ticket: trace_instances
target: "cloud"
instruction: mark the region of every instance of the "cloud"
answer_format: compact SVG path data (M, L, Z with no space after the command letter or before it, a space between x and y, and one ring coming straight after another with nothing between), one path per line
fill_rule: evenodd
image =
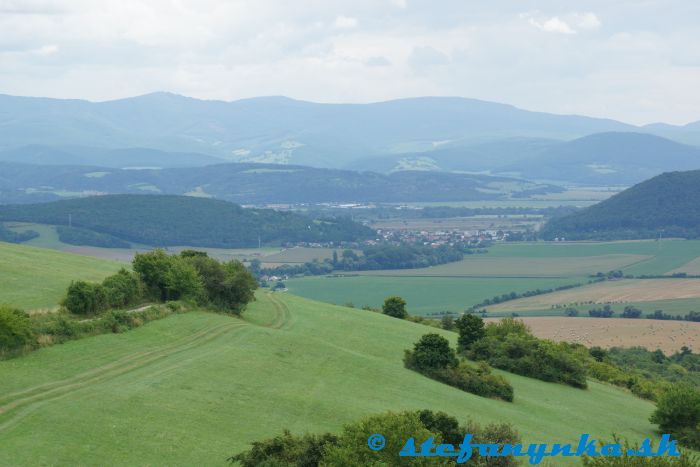
M358 21L356 18L344 16L339 16L335 19L334 26L339 29L352 29L358 27Z
M373 56L364 61L366 65L372 67L381 67L390 66L391 62L385 57L381 56Z
M601 24L602 24L597 15L591 12L586 12L588 13L576 14L577 19L576 23L577 27L581 29L592 30L600 28Z
M538 20L532 17L528 18L529 23L539 29L546 32L558 33L563 34L576 34L576 31L566 22L555 16L548 19L542 20Z
M450 58L445 53L441 52L430 46L418 46L413 48L409 57L408 58L408 63L414 68L421 69L425 67L444 65L450 63Z

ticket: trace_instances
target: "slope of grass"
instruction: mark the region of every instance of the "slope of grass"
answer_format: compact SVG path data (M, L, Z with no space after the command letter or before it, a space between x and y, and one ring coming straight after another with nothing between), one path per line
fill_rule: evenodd
M120 263L75 255L41 248L37 248L0 242L0 303L6 303L28 309L56 306L60 300L71 281L80 279L97 281L115 272L125 264Z
M514 404L477 397L436 382L403 368L401 356L429 328L365 311L336 307L288 295L260 293L242 319L198 312L173 316L122 335L103 335L45 349L16 360L0 362L0 465L96 465L223 465L226 457L245 448L252 440L272 436L287 427L294 432L339 430L342 424L367 414L391 410L427 408L446 411L461 418L473 417L483 422L508 421L519 427L526 441L554 442L575 440L582 432L609 438L613 431L635 441L653 435L653 428L647 420L654 406L615 388L591 382L588 391L507 374L516 391ZM456 334L443 333L454 341Z

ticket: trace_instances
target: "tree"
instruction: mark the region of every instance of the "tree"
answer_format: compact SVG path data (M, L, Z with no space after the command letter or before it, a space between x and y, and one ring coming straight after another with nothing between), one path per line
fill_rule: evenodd
M150 252L136 254L132 263L133 268L140 276L152 295L156 296L159 300L164 301L167 299L167 276L170 264L169 256L160 248Z
M567 307L565 311L565 315L569 317L576 317L579 315L579 311L575 308L571 307Z
M419 448L419 443L434 436L434 443L438 444L442 442L440 434L432 432L423 425L417 413L413 412L389 413L367 417L358 422L352 423L345 426L336 445L327 445L321 465L338 466L445 466L454 464L454 459L429 457L400 457L399 453L408 439L413 437L416 441L416 447ZM374 434L380 434L384 436L385 442L383 449L377 451L368 448L368 438Z
M443 315L443 316L441 320L441 325L442 329L449 330L451 330L455 328L454 319L451 315L447 314Z
M469 349L473 343L484 337L486 334L483 319L473 314L464 314L454 321L459 333L458 344L458 351L463 352Z
M406 301L400 297L396 296L392 296L385 299L382 310L383 314L397 318L401 319L405 319L408 315L406 308Z
M623 311L623 312L621 316L624 318L629 318L633 319L640 318L642 314L642 310L639 309L633 306L626 306Z
M449 341L445 338L437 334L431 333L423 336L414 346L413 351L406 351L405 362L407 367L421 371L443 369L456 367L458 363L454 350L450 348Z
M104 279L102 284L106 291L108 306L117 308L126 306L134 303L140 299L143 295L143 285L139 277L136 273L130 272L122 268L118 273Z
M34 342L35 338L31 325L29 315L23 311L19 309L5 305L0 305L0 355L4 352L19 349Z
M589 349L590 354L596 361L601 362L602 362L607 354L606 350L598 346L594 346Z
M199 299L200 301L203 297L204 288L201 277L195 267L184 258L175 256L169 258L169 262L165 277L166 300L176 300L184 298Z
M659 425L659 430L663 433L675 434L681 443L696 448L700 447L700 391L688 385L682 384L674 384L659 398L656 409L650 418L651 422Z
M67 290L67 294L61 304L72 313L83 315L88 314L94 314L105 310L108 306L108 301L106 289L100 284L81 281L76 281L71 283Z
M338 440L338 436L328 433L320 435L307 434L299 436L291 434L288 430L284 430L282 434L266 440L253 442L250 450L242 452L229 458L228 461L233 464L238 464L244 467L273 466L280 465L303 467L317 467L321 461L326 447L336 445Z

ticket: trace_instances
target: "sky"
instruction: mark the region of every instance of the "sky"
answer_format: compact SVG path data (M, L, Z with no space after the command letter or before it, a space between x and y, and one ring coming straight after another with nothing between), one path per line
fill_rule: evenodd
M267 95L281 95L318 102L371 102L418 96L461 96L511 104L529 110L613 118L637 125L661 121L679 125L700 119L700 1L688 0L299 0L0 0L0 93L103 101L163 90L198 98L228 100Z

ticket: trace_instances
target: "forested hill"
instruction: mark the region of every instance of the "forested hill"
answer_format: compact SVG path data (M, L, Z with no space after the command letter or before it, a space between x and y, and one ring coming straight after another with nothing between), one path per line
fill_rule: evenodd
M183 245L207 247L257 247L259 237L263 244L278 244L286 242L301 242L355 241L374 237L374 231L348 219L312 219L299 214L265 209L247 209L227 201L181 196L159 195L108 195L36 204L0 206L0 221L20 221L59 225L67 225L70 216L72 226L114 236L125 241L155 246L168 246Z
M700 170L665 173L634 186L600 203L572 214L549 221L541 233L546 240L564 236L567 240L592 239L631 239L665 237L675 237L696 238L700 237Z

